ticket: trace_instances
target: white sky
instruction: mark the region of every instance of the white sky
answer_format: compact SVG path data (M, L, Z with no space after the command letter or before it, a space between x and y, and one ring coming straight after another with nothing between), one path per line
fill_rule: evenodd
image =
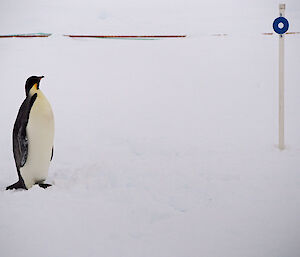
M119 0L115 1L108 0L100 1L96 0L78 1L65 0L59 1L53 1L45 0L41 1L33 0L24 1L16 0L1 0L0 5L0 34L37 32L66 33L180 33L196 34L203 33L230 33L235 32L244 33L267 32L272 29L271 25L274 18L278 17L278 0L253 0L249 1L229 0L225 1L173 0L157 0L145 1L129 0L123 1ZM300 0L288 0L284 2L287 6L286 15L290 22L290 31L300 31Z

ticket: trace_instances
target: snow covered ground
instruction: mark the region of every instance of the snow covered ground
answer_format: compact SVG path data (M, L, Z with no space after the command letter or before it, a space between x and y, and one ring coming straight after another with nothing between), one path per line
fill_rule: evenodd
M119 1L114 4L108 1L69 2L31 1L1 1L0 34L36 32L51 32L55 34L48 38L22 39L0 39L1 62L0 133L0 257L43 256L166 257L300 257L300 130L299 99L300 35L286 36L286 150L280 152L277 147L277 68L278 36L262 36L260 32L271 32L271 23L278 13L278 1L212 1L208 3L197 1L152 2ZM16 114L24 96L24 81L31 75L45 75L40 87L53 106L56 122L56 130L54 158L50 168L48 182L55 185L47 190L35 187L27 191L4 191L5 187L17 180L12 152L11 133ZM143 40L74 39L62 37L64 33L121 34L190 34L187 39ZM286 1L291 31L300 31L300 4L296 1ZM211 37L212 33L229 33L228 37Z

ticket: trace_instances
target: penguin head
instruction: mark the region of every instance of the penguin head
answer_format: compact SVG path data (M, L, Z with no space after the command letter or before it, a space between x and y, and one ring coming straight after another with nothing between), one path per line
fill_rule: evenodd
M37 91L39 88L39 84L41 79L45 77L43 76L32 76L28 78L26 82L25 87L26 96L28 96L29 92L33 86Z

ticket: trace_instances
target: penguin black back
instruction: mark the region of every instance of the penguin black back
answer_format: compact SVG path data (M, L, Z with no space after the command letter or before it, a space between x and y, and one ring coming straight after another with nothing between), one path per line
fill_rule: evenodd
M13 152L18 175L19 181L12 185L7 187L6 190L11 189L15 189L22 188L27 189L21 176L20 172L20 168L23 167L26 162L28 154L28 140L26 132L26 127L28 123L29 116L32 106L36 99L37 93L31 97L26 97L22 104L20 108L14 125L13 132Z

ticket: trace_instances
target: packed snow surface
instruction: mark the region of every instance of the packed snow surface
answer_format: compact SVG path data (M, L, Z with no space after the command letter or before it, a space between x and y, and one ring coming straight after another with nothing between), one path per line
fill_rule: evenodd
M286 150L278 151L278 35L262 36L261 32L271 32L273 19L278 16L278 1L263 1L114 1L12 1L1 1L0 34L39 32L52 32L53 36L46 38L22 39L0 39L1 56L0 133L0 256L7 257L71 256L140 257L300 257L300 100L299 70L300 64L300 35L287 35L285 39L285 54ZM5 191L5 187L17 181L12 150L12 128L20 105L25 95L24 88L26 79L32 75L45 75L40 87L52 105L56 124L54 157L50 167L48 181L54 185L46 190L35 186L27 191ZM189 34L187 39L145 40L71 39L60 34ZM300 31L300 4L296 1L286 1L291 31ZM223 37L209 36L215 33L229 33Z

